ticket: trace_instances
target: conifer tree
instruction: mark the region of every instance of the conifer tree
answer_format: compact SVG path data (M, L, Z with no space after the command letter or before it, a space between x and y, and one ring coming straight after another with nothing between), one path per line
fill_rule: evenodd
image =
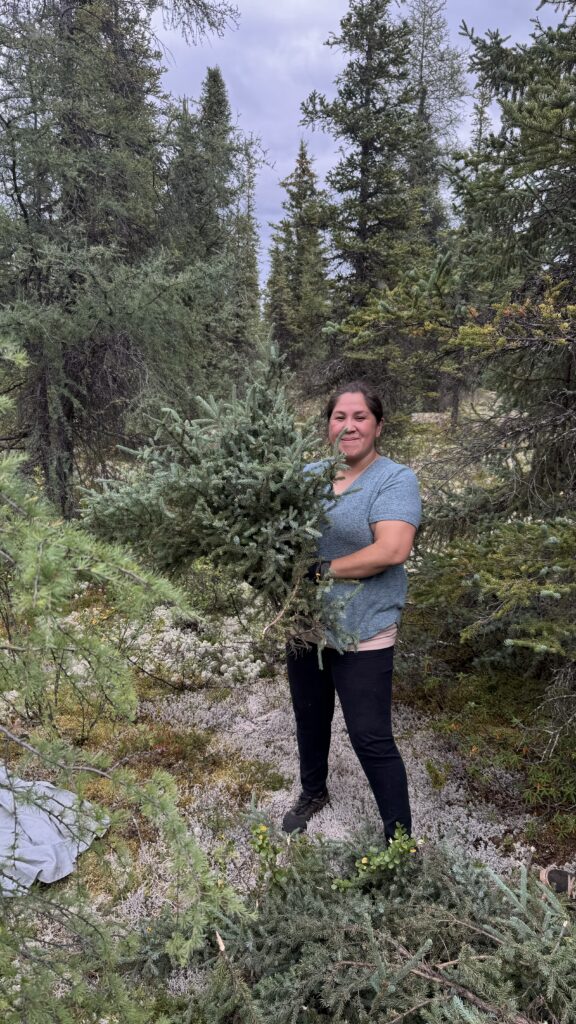
M184 98L178 107L172 111L172 122L169 130L167 147L169 152L161 217L164 240L173 251L176 265L182 268L195 261L203 251L203 242L200 236L200 223L191 213L199 203L202 186L202 161L197 116L191 112L189 99Z
M486 379L497 391L503 414L522 417L522 426L515 434L515 449L524 449L523 485L512 491L518 506L562 507L574 490L571 428L575 413L573 386L575 375L572 298L576 250L574 179L574 99L572 83L576 46L576 29L572 5L560 5L560 23L547 28L536 20L529 45L508 45L496 30L483 39L469 33L474 46L471 63L479 78L481 119L487 98L493 95L500 106L500 129L489 133L479 124L470 150L463 154L455 182L466 232L461 249L463 269L483 307L472 323L461 332L470 355L485 367ZM495 436L501 435L504 418L484 427L481 434L486 451L494 452ZM497 306L488 306L488 300L502 299Z
M342 145L343 156L326 177L336 199L331 208L331 225L336 266L343 283L343 303L361 304L372 290L385 286L392 287L397 280L403 263L403 237L410 219L409 186L406 173L407 163L413 150L417 128L409 64L410 28L407 21L393 21L391 0L351 0L349 11L341 21L340 35L331 35L326 45L339 48L348 58L348 63L336 79L337 92L333 101L315 91L302 103L303 123L328 132Z
M469 261L470 280L490 282L494 297L501 297L543 266L563 268L569 276L576 264L575 236L572 226L575 218L574 157L574 101L572 82L576 45L576 27L571 4L558 6L562 18L556 26L546 27L536 20L529 45L508 45L497 30L482 38L465 28L473 45L471 68L479 78L479 88L496 100L500 111L500 128L486 137L480 159L474 150L462 153L459 173L453 178L463 217L472 217L485 231Z
M330 314L330 287L328 278L326 249L322 234L322 226L325 219L325 197L319 189L315 172L305 143L301 141L295 169L281 184L288 195L282 205L286 214L274 231L271 255L271 269L268 285L268 315L273 337L292 368L296 369L311 359L318 361L323 355L322 332Z
M291 242L290 236L285 223L281 222L273 232L270 250L270 270L266 287L266 297L265 312L267 321L270 325L272 336L280 351L289 358L288 354L293 348L295 327L294 322L294 311L290 286L286 255Z
M10 249L5 258L13 269L3 301L52 314L58 309L66 325L86 274L85 247L117 247L123 262L133 262L150 244L155 216L154 176L158 159L155 143L153 100L158 92L159 71L155 66L137 5L98 7L76 3L47 5L32 3L20 15L12 5L5 5L5 37L0 74L4 92L2 118L4 137L2 179L14 222ZM22 395L22 418L33 417L27 431L28 449L34 461L41 466L50 495L67 515L71 510L70 482L73 470L75 437L85 409L97 403L98 387L89 388L95 365L106 364L113 391L118 371L128 380L136 368L128 365L126 342L115 335L84 336L72 342L67 326L51 331L46 321L21 336L30 355L28 385Z
M418 114L426 117L440 146L453 139L460 120L462 103L467 91L464 75L465 69L464 53L451 44L445 14L448 0L408 0L407 14L411 32L410 53L411 76L415 89Z
M151 39L150 8L139 0L45 4L31 0L25 7L3 3L3 44L0 60L2 151L0 157L0 176L5 202L6 241L1 274L3 332L25 346L30 358L20 392L16 429L3 431L5 438L16 434L33 464L41 469L49 495L66 516L74 511L72 475L87 460L99 463L124 431L128 403L139 395L145 382L159 383L161 371L169 376L185 350L190 361L189 332L183 316L182 281L166 274L166 257L156 258L160 153L160 66ZM202 24L201 8L192 0L180 0L167 11L191 28ZM128 317L117 305L122 287L125 294L154 306L154 314L140 306ZM158 307L171 308L172 337L167 345L165 323L159 327ZM203 4L205 18L212 8Z
M428 304L424 298L446 274L445 248L448 219L442 191L442 158L455 127L464 90L462 55L449 44L443 0L412 0L404 22L393 21L389 4L373 3L352 4L338 42L355 57L340 76L338 98L330 104L322 97L311 97L305 112L314 109L321 124L340 123L349 107L349 132L340 134L347 144L346 154L329 179L335 191L343 192L339 206L334 206L336 219L353 206L371 219L370 242L363 248L371 254L371 279L356 296L353 310L342 303L340 321L334 332L334 345L356 373L364 371L367 360L387 399L387 415L400 429L411 411L433 409L450 404L456 417L461 376L448 370L449 360L443 346L461 321L453 308L448 310L448 294L458 303L458 289L444 290L440 305L430 293L429 313L434 305L441 321L431 330L430 317L418 318ZM359 168L358 183L344 173L355 158ZM340 300L348 297L350 288L339 283ZM379 259L381 271L387 263L389 272L376 272ZM342 373L338 360L334 372Z
M198 243L198 257L208 259L223 252L226 242L227 219L234 199L234 175L237 144L232 123L230 106L226 87L220 69L215 67L208 69L202 88L197 119L199 164L193 205L185 212L196 226Z
M476 155L477 159L480 158L485 146L489 143L489 139L492 129L492 123L490 115L489 108L492 98L491 90L487 85L478 84L474 90L474 100L472 120L471 147L471 152Z
M241 143L237 160L239 185L235 206L230 219L227 253L230 270L230 282L228 290L228 301L231 308L231 326L224 338L232 361L245 359L247 352L253 352L260 335L260 293L258 259L259 241L255 207L255 195L257 160L257 143L252 138L245 138Z
M411 34L409 55L410 77L414 92L416 119L416 132L414 149L408 160L408 172L411 188L410 202L413 222L412 230L416 236L410 263L426 264L421 249L427 247L437 248L440 230L447 227L445 204L441 196L441 185L443 177L442 160L448 144L454 140L466 86L464 76L464 54L450 45L448 29L445 17L446 0L410 0L407 11Z
M195 358L196 385L217 386L223 360L233 361L256 342L259 330L258 238L254 210L255 179L259 156L257 141L245 135L233 124L227 91L220 68L209 68L203 84L197 112L191 114L189 101L185 100L174 116L171 144L172 152L167 171L163 221L166 243L175 256L177 265L189 272L191 283L187 301L201 359Z

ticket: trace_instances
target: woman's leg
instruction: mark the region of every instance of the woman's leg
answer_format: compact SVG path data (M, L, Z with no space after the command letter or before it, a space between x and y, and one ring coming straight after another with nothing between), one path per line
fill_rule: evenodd
M341 705L352 744L373 791L383 821L386 839L393 838L396 825L401 824L409 835L411 831L411 816L405 767L392 734L391 711L393 648L372 651L338 653L330 650L328 662Z
M326 666L325 650L323 654L323 669L318 665L318 652L315 646L288 653L287 662L288 677L296 722L302 792L308 796L314 797L325 793L328 768L328 758L335 698L333 681Z

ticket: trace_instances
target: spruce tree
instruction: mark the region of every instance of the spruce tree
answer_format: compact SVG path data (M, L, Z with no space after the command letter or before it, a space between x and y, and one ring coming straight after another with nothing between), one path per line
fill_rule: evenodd
M527 707L527 728L539 755L544 759L556 743L563 752L572 741L576 687L573 645L573 590L565 554L574 538L573 510L576 492L576 452L574 446L576 355L574 340L574 262L572 89L574 54L574 21L565 5L558 25L545 28L536 21L529 44L511 45L494 30L483 40L470 33L474 46L472 68L479 75L473 137L468 151L461 153L455 181L461 224L456 236L456 261L460 275L460 307L444 350L446 359L488 390L489 402L466 410L443 466L436 465L429 481L429 520L436 540L441 537L446 547L424 559L420 578L422 598L439 606L446 629L441 636L463 672L478 671L478 687L530 683L539 698ZM558 783L549 781L559 807L574 784L559 755ZM462 564L467 559L467 613L448 565ZM500 126L491 128L486 114L493 97L500 108ZM553 719L563 706L564 726ZM523 555L514 571L515 550Z
M273 339L279 350L289 358L289 354L293 348L295 331L293 298L290 286L287 258L287 253L291 244L290 234L285 223L281 222L274 230L269 253L270 259L270 269L266 287L265 316L270 326Z
M436 280L448 218L442 192L442 155L455 122L464 87L461 55L449 44L442 0L414 0L404 21L394 19L390 3L375 1L350 4L350 13L343 19L341 35L328 41L350 55L349 62L337 80L338 92L333 102L314 93L303 106L305 122L323 127L343 142L343 158L327 177L336 198L330 209L333 250L336 262L335 305L337 324L331 331L331 348L340 355L328 371L333 379L365 373L367 360L372 374L387 397L387 414L400 427L411 410L435 408L448 399L456 409L455 376L446 377L439 333L423 332L407 311L406 300L413 289L426 290L428 281ZM399 299L404 315L390 319L386 306L396 307Z
M411 34L409 55L410 77L414 92L416 119L416 132L414 149L408 159L408 175L411 187L412 231L415 236L410 262L412 269L415 264L426 265L426 255L421 249L437 249L441 230L446 229L448 220L441 188L445 173L442 166L447 147L454 139L466 90L464 75L464 55L450 44L448 28L445 18L446 0L410 0L407 11Z
M227 219L234 197L234 168L237 144L231 118L231 111L226 87L220 69L216 67L208 69L202 88L199 103L197 122L199 154L199 166L193 205L185 212L196 226L200 257L209 259L216 254L221 254L225 246Z
M461 160L455 182L463 222L460 261L475 304L473 321L461 332L468 354L482 367L486 383L498 393L502 416L484 425L475 451L495 456L498 436L502 438L510 456L510 443L504 440L504 423L512 431L511 417L521 419L513 433L516 454L523 453L512 474L522 480L520 488L503 487L517 508L565 507L574 491L572 431L569 425L574 417L573 272L576 262L574 219L574 99L572 83L576 44L573 5L561 5L559 24L547 28L536 20L529 44L509 46L496 30L483 39L468 32L474 46L470 65L479 77L478 122L470 150L460 155ZM486 101L493 96L500 107L500 128L489 133L484 125Z
M197 117L191 110L191 101L185 97L171 113L171 122L167 132L166 148L168 152L161 220L164 242L172 249L177 267L184 267L194 262L203 252L203 241L201 237L201 223L191 213L199 204L199 197L202 193L202 158Z
M322 228L325 218L325 197L318 187L317 178L305 143L301 141L295 169L281 184L288 196L282 203L285 215L275 229L271 253L271 269L268 285L268 318L272 328L272 336L293 369L301 368L312 360L318 362L323 353L322 331L328 321L330 310L330 286L328 277L326 248Z
M227 91L220 68L209 68L203 84L197 111L191 114L189 101L185 100L174 115L169 141L170 156L167 169L163 213L164 239L178 266L190 275L187 303L201 357L195 359L195 383L214 388L221 385L221 362L243 358L255 343L259 332L258 238L254 209L255 180L259 157L258 141L244 135L233 123Z
M49 494L67 516L72 511L71 481L79 432L106 392L106 403L139 371L123 336L84 329L72 314L92 262L95 268L113 245L122 263L133 263L148 247L153 236L155 205L154 179L159 160L155 142L155 100L159 92L159 73L138 4L114 5L31 3L20 15L11 4L4 7L4 42L0 70L3 87L3 188L14 223L6 263L4 305L13 304L10 328L21 318L23 306L38 320L19 336L29 355L28 385L22 390L21 418L27 425L27 447L34 463L41 466Z
M410 220L409 185L406 172L417 131L409 64L410 28L407 22L393 20L391 0L351 0L349 11L341 21L340 34L331 36L326 45L340 49L348 58L348 62L336 79L336 97L331 100L315 91L302 103L303 123L328 132L341 144L343 156L326 177L335 197L331 210L331 226L336 267L342 283L343 305L360 305L374 289L394 286L403 265L403 237Z
M25 346L29 359L19 396L16 427L2 431L5 437L17 436L33 467L40 467L49 495L67 517L74 513L73 472L102 462L126 429L126 416L145 388L160 390L182 375L175 368L187 364L200 341L184 318L185 283L167 267L165 254L158 255L158 187L160 163L161 103L159 56L152 43L149 6L138 2L38 3L33 0L23 8L3 3L3 45L0 61L3 145L0 160L0 178L5 200L5 240L0 277L2 331ZM201 15L199 6L186 0L173 5L172 11L191 27Z
M473 218L478 227L478 244L470 254L468 273L472 282L488 282L496 299L544 267L558 268L570 276L576 263L575 236L572 226L575 219L574 100L572 84L576 44L573 4L557 6L562 18L556 26L545 27L536 19L529 44L509 45L496 29L483 38L464 27L473 45L470 69L478 76L479 87L499 105L500 127L485 137L481 155L473 148L460 154L459 172L453 177L462 217Z
M245 138L241 143L237 160L239 186L235 206L230 219L227 252L230 274L228 293L231 317L231 325L223 339L228 349L226 356L231 359L231 372L234 377L234 363L239 368L248 353L253 353L260 336L260 290L258 261L259 247L258 227L256 218L255 201L256 174L258 162L258 146L254 139Z

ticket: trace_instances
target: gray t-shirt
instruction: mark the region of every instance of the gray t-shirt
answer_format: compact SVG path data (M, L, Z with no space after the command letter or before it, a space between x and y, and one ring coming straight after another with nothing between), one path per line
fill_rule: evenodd
M321 560L330 560L348 555L373 543L374 538L370 525L383 520L402 520L418 528L421 517L421 504L417 479L412 470L385 457L380 457L370 464L342 495L326 498L326 508L329 522L319 542L318 551ZM407 577L403 564L389 567L382 572L357 582L335 581L325 596L326 602L344 603L340 618L345 633L360 641L368 639L399 620L406 599ZM327 629L327 642L339 647L342 642ZM310 463L305 470L311 472L320 470L324 463Z

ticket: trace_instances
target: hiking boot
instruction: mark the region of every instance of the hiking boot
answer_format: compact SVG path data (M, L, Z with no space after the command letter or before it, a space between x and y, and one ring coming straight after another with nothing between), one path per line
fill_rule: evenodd
M307 825L311 818L329 803L329 796L327 791L320 795L313 797L309 796L302 792L296 802L286 813L283 819L282 827L285 832L290 833L297 831L306 831Z
M541 881L552 889L558 894L564 894L571 898L576 897L576 873L562 868L558 868L555 864L540 870L539 876Z

